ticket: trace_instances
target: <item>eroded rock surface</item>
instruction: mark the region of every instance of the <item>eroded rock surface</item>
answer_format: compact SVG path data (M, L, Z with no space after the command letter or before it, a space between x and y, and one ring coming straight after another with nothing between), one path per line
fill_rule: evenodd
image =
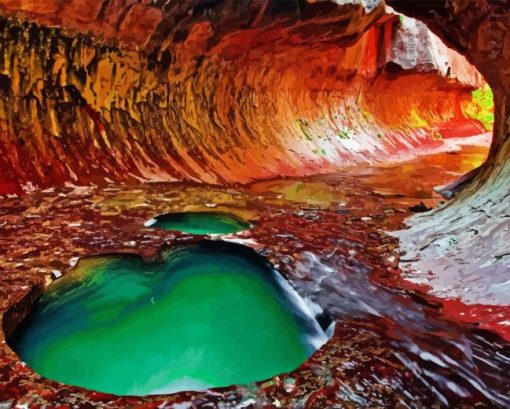
M16 2L4 3L0 68L0 164L4 170L0 176L0 192L7 193L69 183L78 184L150 180L189 180L213 183L245 182L282 175L303 175L336 171L349 164L395 160L411 157L418 146L440 145L443 137L484 133L479 122L468 117L465 109L471 102L471 91L482 84L481 76L457 54L447 49L423 24L383 12L381 7L343 4L295 2L214 2L126 3L123 10L117 2L91 2L83 15L68 16L82 7L80 2L52 3L45 8L32 3L22 6Z

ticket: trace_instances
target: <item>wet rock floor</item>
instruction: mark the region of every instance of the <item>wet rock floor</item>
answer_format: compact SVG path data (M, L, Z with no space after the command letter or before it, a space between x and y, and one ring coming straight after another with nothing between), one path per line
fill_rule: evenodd
M431 155L401 165L376 169L354 169L345 174L267 181L245 186L223 188L180 183L166 184L153 183L136 186L70 187L42 191L18 197L5 197L0 203L0 296L4 328L0 353L0 401L4 407L55 407L212 408L287 407L291 408L422 407L510 407L510 344L474 319L454 320L438 299L428 297L424 288L405 284L405 274L398 269L398 242L385 232L403 227L403 219L411 214L410 206L436 206L441 199L431 188L454 179L483 160L484 149L467 147L460 152ZM144 226L146 221L158 214L180 211L196 212L207 210L226 212L251 222L254 227L240 233L209 238L237 241L253 248L272 262L301 295L321 305L336 322L335 333L331 340L296 370L259 383L198 392L187 392L167 396L135 397L118 397L67 386L41 378L20 360L5 342L46 285L66 273L79 257L109 253L135 253L148 256L156 255L162 246L197 242L205 237Z

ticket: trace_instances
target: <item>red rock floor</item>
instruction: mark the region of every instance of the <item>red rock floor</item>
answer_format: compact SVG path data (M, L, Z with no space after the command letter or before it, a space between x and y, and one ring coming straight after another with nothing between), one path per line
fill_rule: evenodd
M243 187L223 188L185 184L146 184L137 186L85 187L50 189L21 197L4 198L0 203L0 296L4 330L0 335L0 407L103 408L211 408L286 407L290 408L421 407L504 407L510 404L510 346L502 338L471 323L457 322L439 300L425 296L426 289L408 286L398 269L398 243L384 232L402 227L403 219L410 214L409 207L422 201L429 207L440 200L431 188L453 179L482 160L486 150L467 146L460 153L430 155L408 163L381 169L356 169L345 175L329 175L310 178L267 181ZM113 252L138 252L148 255L156 253L162 245L195 241L198 237L145 227L144 222L159 213L206 209L227 211L252 221L255 228L227 239L241 240L269 258L301 295L319 303L336 322L335 334L331 340L295 371L255 384L165 396L137 397L116 397L60 384L40 377L19 360L6 341L46 285L61 273L65 273L76 257Z

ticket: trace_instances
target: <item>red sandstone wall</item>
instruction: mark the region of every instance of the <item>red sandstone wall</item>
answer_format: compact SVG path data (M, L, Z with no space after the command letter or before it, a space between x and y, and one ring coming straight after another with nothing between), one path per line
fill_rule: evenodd
M347 165L405 156L418 147L439 144L438 138L448 137L452 124L462 124L462 135L482 133L481 125L465 117L461 107L473 88L481 83L481 76L458 55L448 56L451 68L448 73L427 53L430 43L423 27L414 30L417 43L424 47L414 54L402 46L402 29L399 17L385 16L365 33L357 32L362 16L348 20L349 13L333 19L334 30L327 30L328 14L316 17L288 24L264 23L264 15L247 30L220 33L213 18L190 24L183 39L172 43L163 41L155 54L112 45L107 47L84 36L43 29L14 21L3 26L0 59L0 193L67 183L79 184L145 180L192 180L210 183L244 183L255 179L335 171ZM115 13L107 1L108 12L99 13L107 23L87 25L88 17L81 22L96 35L116 35L106 31ZM150 36L143 36L134 25L133 31L117 34L125 41L131 35L137 45L145 44ZM65 6L54 15L39 15L38 20L52 25L67 12ZM149 16L145 15L138 23L152 33ZM65 23L67 27L80 29L77 17ZM37 7L32 5L27 15L37 14ZM346 26L339 31L339 18Z

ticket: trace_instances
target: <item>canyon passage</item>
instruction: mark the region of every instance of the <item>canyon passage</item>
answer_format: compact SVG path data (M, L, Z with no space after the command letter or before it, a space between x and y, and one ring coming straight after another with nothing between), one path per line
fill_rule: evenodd
M287 408L400 407L506 408L510 406L510 254L508 198L510 194L510 101L510 10L502 0L262 0L233 1L227 0L48 0L44 2L0 1L0 302L0 406L13 407L283 407Z

